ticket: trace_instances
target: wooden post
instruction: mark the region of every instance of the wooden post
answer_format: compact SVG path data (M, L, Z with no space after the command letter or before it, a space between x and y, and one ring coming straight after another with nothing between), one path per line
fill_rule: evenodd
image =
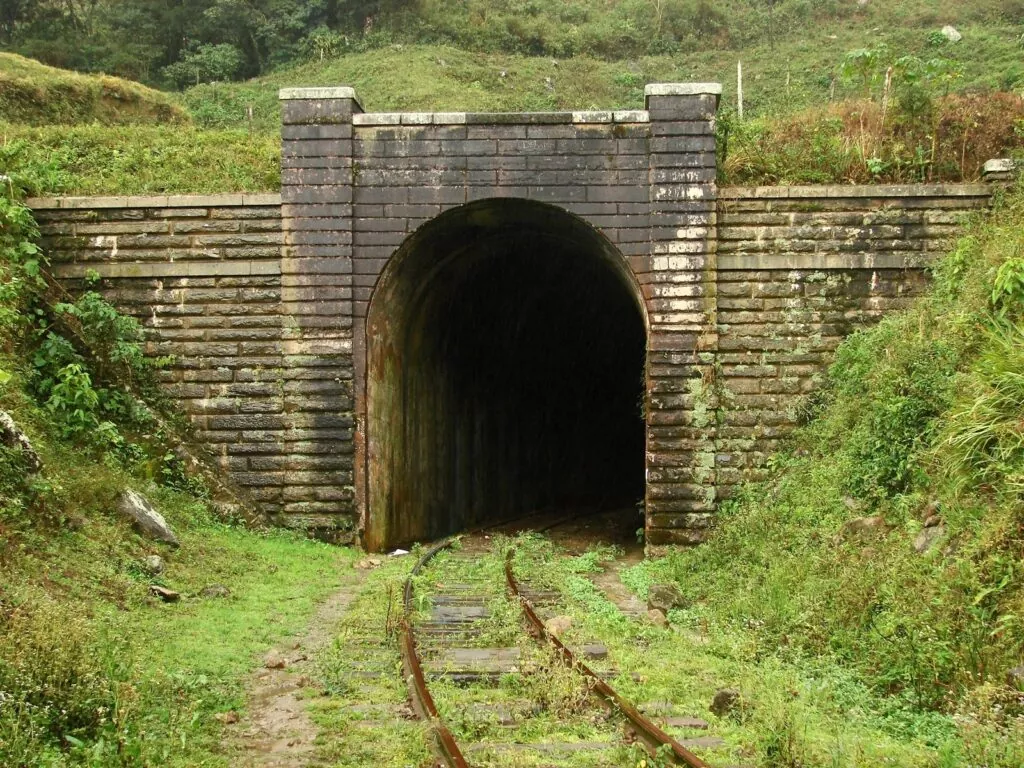
M742 61L738 61L737 68L737 93L738 115L739 119L742 120L744 115L743 94L743 78Z

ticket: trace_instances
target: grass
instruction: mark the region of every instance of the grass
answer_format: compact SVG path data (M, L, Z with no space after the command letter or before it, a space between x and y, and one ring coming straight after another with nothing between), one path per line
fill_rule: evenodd
M280 186L280 139L277 135L247 133L240 130L199 130L189 127L80 125L69 127L34 127L0 123L0 171L13 177L31 195L117 195L186 194L277 191Z
M48 414L22 392L18 359L7 357L0 365L12 377L0 389L0 404L29 435L44 464L43 472L26 482L17 449L3 448L0 510L0 702L0 764L33 766L152 764L175 766L230 765L217 713L244 709L244 681L270 647L304 627L319 602L337 589L355 554L282 531L255 532L216 519L203 501L136 477L88 446L65 442ZM156 505L179 535L182 547L174 551L143 539L112 512L118 495L125 486L139 489ZM153 582L182 593L181 603L164 604L147 594ZM167 566L158 577L148 576L140 562L148 554L161 554ZM228 598L204 598L198 593L214 583L229 587Z
M189 123L189 116L176 102L173 96L124 79L106 76L85 75L45 65L37 61L14 54L0 52L0 113L5 121L28 125L69 125L85 123L97 123L105 125L145 124L161 125Z

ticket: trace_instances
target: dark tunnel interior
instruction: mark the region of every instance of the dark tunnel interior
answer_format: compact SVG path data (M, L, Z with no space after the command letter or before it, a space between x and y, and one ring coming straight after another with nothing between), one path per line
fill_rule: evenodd
M643 317L623 260L610 243L587 224L557 208L518 200L489 200L446 213L417 232L393 258L374 296L368 325L369 507L366 543L376 549L436 537L545 510L633 508L644 492L644 428L642 406L646 338Z

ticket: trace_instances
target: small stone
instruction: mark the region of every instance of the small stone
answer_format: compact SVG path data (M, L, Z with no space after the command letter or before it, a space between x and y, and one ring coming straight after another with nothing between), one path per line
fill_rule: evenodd
M887 529L887 526L884 518L880 516L870 516L857 518L847 521L843 526L841 533L842 538L846 540L855 539L865 540L876 537L885 533Z
M567 616L557 616L545 621L544 626L547 633L556 638L560 638L563 634L571 628L573 624L572 618Z
M24 457L30 474L34 474L40 471L42 467L42 462L27 436L17 425L9 414L4 411L0 411L0 442L10 447L19 449Z
M924 554L931 550L941 539L945 537L946 531L945 527L941 525L930 527L926 527L916 537L913 545L916 552L920 554Z
M138 531L151 539L165 543L175 547L179 547L179 542L176 536L160 513L156 511L146 499L132 489L127 489L121 496L117 503L117 508L121 515L131 520Z
M287 659L277 652L272 650L264 659L264 667L268 669L278 670L286 668L288 664Z
M229 589L223 585L219 584L214 584L204 588L200 593L200 596L204 598L225 598L229 597L231 593Z
M714 696L711 704L709 708L711 712L720 717L724 717L737 709L741 703L741 695L738 690L730 688L725 688L717 691Z
M383 564L383 560L380 558L372 557L368 557L360 560L354 564L354 568L362 570L369 570L378 567Z
M947 25L942 28L941 33L949 42L954 43L960 42L962 39L962 34L954 27L950 25Z
M647 613L648 620L654 625L661 628L666 628L669 624L666 614L662 611L658 609L650 609Z
M215 715L215 719L224 724L234 724L240 721L238 713L232 710L224 713L218 713Z
M582 653L584 657L593 660L603 660L608 658L608 650L605 645L598 643L588 644L583 646Z
M142 564L144 570L149 574L153 576L161 575L165 568L165 563L162 557L158 555L149 555L143 559Z
M150 593L167 603L175 603L180 601L180 593L163 587L158 585L151 585L149 588Z
M1008 687L1018 691L1024 691L1024 665L1020 665L1008 671L1006 677L1006 683Z
M936 514L932 514L924 520L923 524L925 528L931 528L941 525L942 520L940 516Z
M667 613L668 611L685 605L685 599L679 587L674 583L651 584L648 593L648 599L647 603L649 609L657 609Z

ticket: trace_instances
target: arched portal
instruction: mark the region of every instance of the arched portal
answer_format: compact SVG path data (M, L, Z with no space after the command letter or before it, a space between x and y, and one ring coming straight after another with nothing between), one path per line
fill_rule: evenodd
M364 538L369 549L390 547L553 508L634 508L645 492L645 432L643 416L646 322L640 291L623 256L605 237L579 218L553 206L517 199L488 199L450 210L417 230L391 258L374 291L367 322L367 504Z

